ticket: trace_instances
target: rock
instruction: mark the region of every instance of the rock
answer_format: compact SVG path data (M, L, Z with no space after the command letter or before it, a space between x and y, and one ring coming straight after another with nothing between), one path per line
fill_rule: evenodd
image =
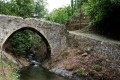
M71 71L74 69L74 66L68 65L70 66L66 66L65 69Z
M92 50L93 52L93 48L89 47L85 49L84 52L88 53L89 55Z
M66 70L62 69L64 68L57 67L52 69L49 71L56 73L54 74L62 75L60 76L71 78L72 76L72 72L70 72Z
M11 61L15 64L18 65L19 64L13 56L5 52L2 53L4 53L2 57L4 60L8 60L6 59L10 60L7 62Z
M30 53L26 55L27 60L31 66L40 66L41 65L40 61L39 61L34 53Z
M83 56L87 56L89 54L86 52L81 55Z

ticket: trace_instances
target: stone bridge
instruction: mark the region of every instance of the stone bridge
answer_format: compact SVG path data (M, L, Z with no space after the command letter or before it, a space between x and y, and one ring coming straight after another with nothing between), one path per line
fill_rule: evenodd
M5 45L5 44L11 35L15 33L17 31L23 29L30 29L40 34L48 44L50 48L51 52L51 56L54 56L52 55L56 54L62 50L66 47L66 31L67 33L65 26L63 25L51 22L40 19L29 18L25 19L21 18L22 17L8 16L4 15L0 15L0 50L4 51Z

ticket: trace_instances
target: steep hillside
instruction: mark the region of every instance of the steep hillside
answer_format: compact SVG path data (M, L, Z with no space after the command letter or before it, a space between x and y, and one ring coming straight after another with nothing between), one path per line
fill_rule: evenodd
M81 29L86 26L88 25L89 21L89 17L83 14L82 14L80 19L80 13L79 15L73 16L72 20L69 22L65 24L68 31L69 30L77 30ZM81 21L79 20L81 19ZM81 24L80 25L80 23L81 23Z

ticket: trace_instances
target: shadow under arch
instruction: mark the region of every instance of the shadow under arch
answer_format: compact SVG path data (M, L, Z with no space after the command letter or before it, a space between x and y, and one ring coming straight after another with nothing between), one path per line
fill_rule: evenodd
M46 45L47 51L46 59L51 58L51 48L48 41L44 36L44 35L39 32L39 31L34 28L30 27L23 27L19 29L18 29L12 33L10 35L5 41L2 46L2 51L5 51L6 45L10 38L16 33L22 30L30 30L38 34L42 39Z

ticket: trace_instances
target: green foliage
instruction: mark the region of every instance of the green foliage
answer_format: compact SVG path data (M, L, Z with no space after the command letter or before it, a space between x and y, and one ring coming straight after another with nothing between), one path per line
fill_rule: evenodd
M9 9L10 3L5 3L5 1L0 0L0 14L4 14L4 13L6 14L10 14L10 9L9 11L10 7Z
M83 68L79 68L76 74L78 75L76 76L80 76L85 74L85 69Z
M65 7L64 7L56 9L46 16L46 20L47 19L51 21L54 21L55 22L64 24L65 23L69 21L70 21L70 20L72 16L71 7L69 6Z
M28 17L32 17L34 15L32 15L34 11L34 7L35 5L33 0L15 0L12 2L10 3L15 3L13 5L17 4L16 5L17 8L14 10L16 10L16 14L17 16L21 16L25 18ZM13 7L12 9L14 9Z
M47 5L46 0L36 0L35 5L35 12L34 16L35 18L39 18L44 17L47 13L48 12L46 8L44 7Z
M99 33L104 34L109 36L110 35L112 37L114 37L120 33L119 31L119 27L117 26L120 26L120 14L119 16L120 12L120 0L88 0L88 2L84 3L84 5L82 7L83 11L84 9L85 14L86 14L90 17L91 25L91 29L92 29ZM120 37L120 36L116 36L119 37Z
M14 71L13 70L12 75L14 79L12 80L19 80L20 76L21 75L16 72Z
M20 16L24 18L30 17L39 18L45 17L44 16L47 12L47 10L45 8L46 4L46 0L35 0L37 1L31 0L15 0L7 1L9 2L2 0L4 1L0 0L0 14L12 15L16 16Z
M71 0L71 5L73 12L76 11L78 11L79 12L81 8L81 5L82 7L83 3L89 1L87 0Z
M17 53L19 54L17 55L22 55L26 53L31 50L33 50L39 46L40 46L41 41L41 37L36 33L32 32L34 31L28 30L22 30L14 34L10 40L11 43L13 47L14 52Z
M110 9L111 3L111 1L109 0L88 0L88 2L83 5L84 8L83 9L88 16L89 14L89 16L91 20L91 22L93 22L95 24L100 21L106 16L107 16L107 11L110 11L106 9Z
M46 16L46 19L52 21L59 23L65 24L66 23L70 21L71 21L72 17L79 14L80 10L81 10L81 6L83 3L84 2L88 1L86 0L71 0L71 5L59 8L54 10Z
M96 66L95 64L94 70L97 71L101 71L102 70L102 66L101 66L97 64Z

